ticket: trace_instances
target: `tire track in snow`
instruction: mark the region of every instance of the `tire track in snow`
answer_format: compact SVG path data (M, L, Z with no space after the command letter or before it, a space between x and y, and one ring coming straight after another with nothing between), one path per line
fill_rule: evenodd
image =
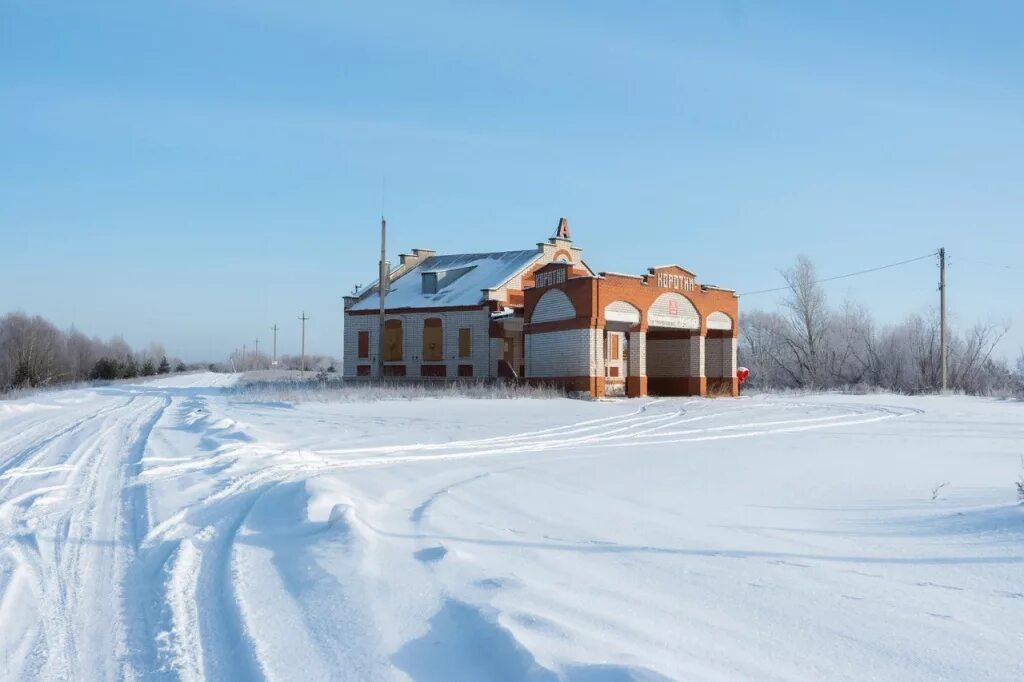
M103 407L83 417L78 418L70 424L60 428L56 433L51 432L42 438L23 449L0 465L0 480L8 478L7 474L13 470L31 465L39 456L48 452L50 446L63 437L76 433L91 422L125 406L129 403L130 399L123 404ZM0 487L0 499L10 485L9 481Z
M126 470L120 457L144 431L152 408L163 400L145 396L132 396L126 401L69 425L31 451L35 460L56 452L65 464L64 498L53 502L53 509L42 515L32 514L30 508L23 511L21 520L32 527L32 533L21 536L33 542L20 541L5 548L16 564L28 567L34 587L36 609L44 644L40 674L55 679L78 675L93 677L115 677L115 665L124 647L122 621L118 599L111 599L110 590L118 591L126 559L119 545L120 504Z
M40 528L37 524L38 518L29 513L29 506L15 512L17 523L25 532L13 536L14 542L6 544L5 549L16 565L26 569L29 575L46 653L41 665L43 671L50 671L49 676L67 676L74 668L75 653L63 631L67 629L65 616L68 590L60 575L60 557L56 545L69 534L68 505L57 510L52 532L53 552L44 555L39 542ZM57 433L23 452L22 462L47 455L51 449L57 449L64 437L75 435L91 418L85 417L63 428ZM91 434L81 443L74 443L79 448L91 448L105 431L98 434ZM64 459L71 462L76 451L75 447L68 446L69 454ZM4 494L17 483L17 478L4 485ZM113 412L101 408L95 415ZM5 511L10 508L8 503L4 503Z
M134 440L122 466L118 533L122 555L123 576L118 585L126 654L122 662L122 670L148 678L160 671L156 668L155 627L156 620L151 612L155 603L148 594L145 568L140 559L140 546L149 529L149 509L147 489L139 480L148 443L153 431L174 402L171 396L166 394L161 405L146 419Z
M95 453L107 435L117 427L117 419L108 424L103 420L130 406L131 400L122 404L97 411L92 418L81 419L39 445L33 451L34 459L45 457L52 450L59 450L63 440L71 439L62 461L70 464L64 487L66 495L53 505L57 508L45 516L29 514L29 508L23 509L17 522L29 531L15 537L16 543L7 545L6 549L17 565L29 567L37 609L47 653L42 663L42 671L50 671L49 676L65 676L77 668L77 648L72 630L72 610L78 608L77 589L81 587L81 578L75 570L78 566L77 558L83 543L90 542L88 537L76 538L75 546L66 551L61 545L68 543L77 507L95 508L94 501L89 498L89 486L82 484L82 474L91 470L78 461ZM74 437L93 423L99 423L98 431L87 435L81 443ZM40 536L48 527L52 528L50 537L39 543ZM11 481L4 491L8 489L17 481ZM52 550L44 555L44 547Z
M582 421L566 425L489 438L426 444L422 443L401 445L337 449L319 449L316 453L333 455L383 453L398 451L420 450L425 451L467 448L475 448L486 445L498 445L554 438L608 427L636 421L661 420L665 415L644 416L648 408L663 401L655 400L644 404L629 414Z
M164 643L163 649L158 655L161 670L170 669L181 679L261 679L263 674L239 606L233 578L233 555L236 536L256 502L268 491L284 480L280 469L270 468L240 477L226 487L179 511L150 530L141 548L150 574L165 570L164 593L158 598L166 604L166 630L159 634Z
M577 450L584 446L604 448L633 448L649 446L725 439L759 437L769 435L866 424L920 414L919 410L908 408L904 411L884 406L870 406L864 411L844 406L812 405L818 409L834 409L845 410L843 414L793 419L786 419L693 429L657 434L645 439L645 434L683 421L674 418L682 417L684 411L678 410L672 414L649 417L640 423L624 426L614 422L608 429L569 439L531 438L525 435L494 448L462 448L459 442L453 451L444 452L443 445L431 446L438 454L403 454L347 459L333 462L325 461L320 470L333 470L391 465L418 462L431 462L479 458L521 453L544 453L554 451ZM299 470L309 466L305 464L284 467L290 470ZM592 456L591 453L573 452L569 457ZM334 450L318 450L315 454L326 455L338 452ZM407 449L396 446L388 448L389 452L402 452ZM412 445L408 450L420 452L427 448ZM344 451L354 453L359 450Z
M46 640L61 644L56 628L74 629L62 649L49 652L66 662L46 669L71 675L80 670L99 676L256 679L264 676L257 641L246 625L234 576L237 535L260 498L279 483L298 481L339 469L478 458L519 453L549 454L555 457L600 456L602 449L742 437L863 424L913 414L900 408L783 404L842 413L693 428L678 428L703 420L735 417L744 406L703 414L687 414L688 403L667 405L673 411L653 411L658 401L647 402L631 413L503 436L435 444L416 444L294 453L253 444L235 444L232 456L260 454L266 465L258 471L230 479L225 487L149 528L145 482L165 477L140 476L139 466L152 430L171 404L170 393L147 392L102 416L82 420L81 428L59 434L22 459L22 464L37 463L63 443L77 440L79 431L89 434L84 442L75 442L67 462L72 469L50 471L49 477L63 473L81 508L61 516L56 524L53 560L35 550L37 564L31 564L32 546L16 548L30 558L19 567L19 581L42 576L37 591L45 598L50 569L63 567L67 580L60 584ZM119 598L122 641L87 661L81 646L111 641L110 637L79 638L84 611L99 601L79 588L82 582L102 582L101 574L118 584L117 567L130 566ZM112 511L118 536L126 545L111 563L112 569L82 564L82 541L73 549L75 539L93 541ZM117 444L128 444L128 456L112 468L110 460L119 454ZM179 473L203 472L193 459ZM167 647L160 651L154 640L166 631ZM122 667L118 676L110 665L120 660ZM22 478L14 476L3 485L10 486ZM172 466L165 473L172 476L178 470ZM105 664L97 656L112 656Z

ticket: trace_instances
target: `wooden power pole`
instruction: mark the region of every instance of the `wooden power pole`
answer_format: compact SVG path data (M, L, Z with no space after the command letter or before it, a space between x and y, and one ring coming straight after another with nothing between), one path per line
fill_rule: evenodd
M939 286L940 298L940 361L941 387L942 391L946 391L948 387L948 375L947 322L946 299L946 283L945 279L946 267L946 255L944 247L940 247L939 252L940 280Z
M305 342L305 324L307 320L312 319L305 315L304 310L298 319L302 322L301 329L302 327L301 338L301 371L305 372L305 352L304 348Z
M386 260L386 222L382 214L381 221L381 249L379 265L379 278L378 283L379 305L378 354L378 378L383 380L384 374L385 340L385 300L389 285L389 275L390 269L389 264Z
M276 323L272 326L273 336L273 346L272 367L276 367L277 363L276 357L277 341L277 333L279 328Z
M256 337L254 347L254 369L260 369L259 362L260 364L258 350L259 343L259 339Z

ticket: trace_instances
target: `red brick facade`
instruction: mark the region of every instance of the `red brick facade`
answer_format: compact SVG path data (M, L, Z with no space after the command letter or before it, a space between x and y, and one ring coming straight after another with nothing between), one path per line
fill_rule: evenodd
M570 264L550 263L534 272L546 285L524 289L524 333L529 343L547 333L571 330L605 331L613 328L643 343L644 360L630 361L630 366L645 367L651 342L685 343L700 366L694 371L680 376L648 376L646 371L628 374L623 380L626 395L738 395L738 383L735 376L735 340L738 334L738 298L732 291L697 284L693 274L677 266L652 267L647 275L635 276L606 273L594 276L574 272ZM609 385L616 377L614 372L599 371L604 364L596 361L589 376L543 377L548 381L556 381L574 390L587 391L596 396L604 396ZM543 296L553 289L563 292L572 306L572 314L555 320L534 321L534 312ZM690 328L680 328L687 323L672 320L670 315L680 313L669 301L669 318L652 319L651 307L667 293L677 294L692 306ZM612 303L632 306L637 312L637 319L627 322L606 320L606 309ZM706 376L704 350L708 339L716 345L720 365L716 376ZM728 322L729 329L709 329L709 319L713 315L719 328ZM529 360L526 369L527 378L534 379ZM720 349L726 349L730 357L725 357ZM545 276L560 270L565 272Z
M561 219L555 236L531 250L482 254L439 255L421 248L401 257L400 266L391 272L388 298L383 346L378 342L379 326L375 284L345 299L345 377L405 376L410 378L503 377L557 384L598 397L609 395L737 395L738 385L735 377L738 300L733 291L697 284L694 274L676 265L656 267L641 276L607 273L595 274L582 259L582 250L572 244L566 219ZM502 272L486 281L459 276L479 268L479 272ZM459 281L491 288L460 288Z

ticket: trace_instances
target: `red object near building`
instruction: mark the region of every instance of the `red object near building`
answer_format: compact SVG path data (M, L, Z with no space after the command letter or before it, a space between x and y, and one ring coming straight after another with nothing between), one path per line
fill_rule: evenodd
M744 383L748 378L750 373L748 368L744 367L738 367L736 374L737 378L740 384Z

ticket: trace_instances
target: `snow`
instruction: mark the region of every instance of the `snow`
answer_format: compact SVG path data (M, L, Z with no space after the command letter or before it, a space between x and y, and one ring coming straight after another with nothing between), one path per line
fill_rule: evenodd
M1024 404L962 397L794 395L714 400L690 399L605 401L432 399L366 403L266 403L239 400L222 390L234 377L199 373L137 385L57 392L5 403L0 411L0 679L650 680L675 679L1020 679L1024 673L1024 508L1016 504L1014 486L1024 452Z
M392 283L385 301L387 309L474 306L483 303L483 289L499 288L543 255L535 250L431 256ZM432 294L422 292L422 273L440 273L467 270ZM351 307L353 311L377 310L380 304L375 289Z

